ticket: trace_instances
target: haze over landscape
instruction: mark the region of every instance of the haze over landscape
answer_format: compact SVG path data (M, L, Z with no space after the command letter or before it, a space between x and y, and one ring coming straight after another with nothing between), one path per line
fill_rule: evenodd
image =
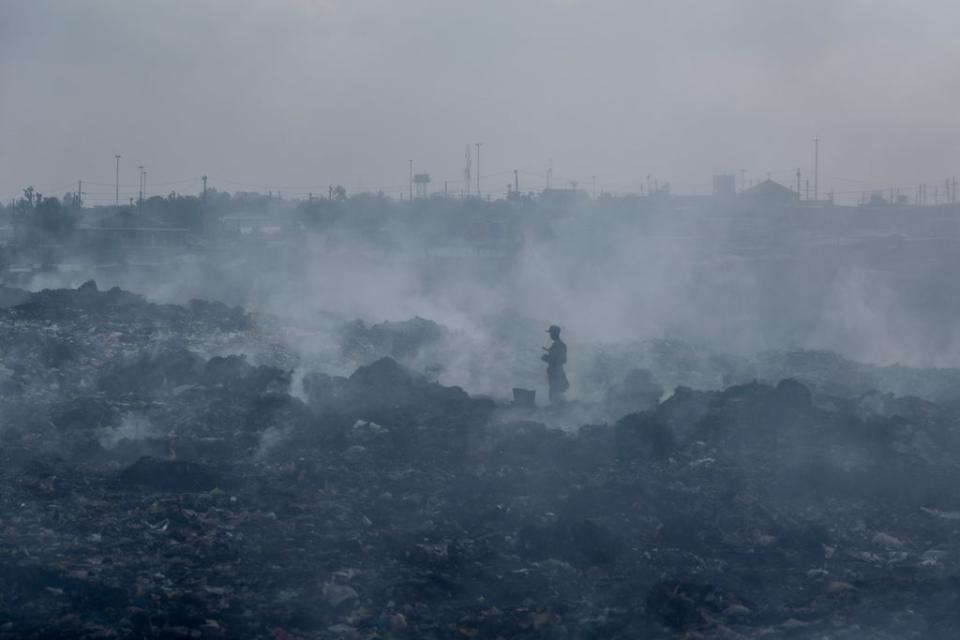
M350 192L383 190L394 197L406 188L407 162L460 190L464 144L482 141L481 189L500 194L516 168L524 171L521 189L541 189L552 158L556 185L589 184L595 175L600 189L614 193L639 193L649 175L672 184L676 193L709 193L711 174L746 171L747 181L772 177L791 185L796 168L813 175L811 137L823 139L821 190L854 201L863 190L941 182L952 175L959 141L953 119L960 91L954 72L960 48L953 31L960 9L950 1L753 2L745 0L655 2L551 0L476 3L309 0L175 2L5 2L0 3L0 72L4 97L0 120L0 195L7 201L29 182L45 193L60 193L81 179L113 185L113 155L120 153L124 195L136 195L136 165L149 168L149 192L163 195L207 173L217 189L271 189L300 197L342 183ZM107 204L113 190L103 187L89 201Z
M587 1L295 0L0 0L0 640L71 637L301 640L701 638L952 639L960 625L960 234L957 3L848 0Z

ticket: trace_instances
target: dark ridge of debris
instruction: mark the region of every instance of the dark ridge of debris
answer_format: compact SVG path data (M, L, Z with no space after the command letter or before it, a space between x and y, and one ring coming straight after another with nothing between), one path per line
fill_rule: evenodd
M21 289L2 285L0 285L0 308L4 308L13 307L21 304L30 297L30 292Z
M185 348L177 348L157 353L142 352L131 362L118 364L101 378L98 385L101 391L111 395L123 395L133 393L155 393L175 387L199 383L203 366L201 358Z
M449 338L449 331L433 321L417 317L406 321L389 321L368 326L361 319L351 322L341 328L341 347L343 355L348 358L360 362L371 362L376 359L386 357L401 360L415 357L424 349Z
M223 331L243 331L253 328L251 317L240 307L231 308L219 302L193 300L185 306L149 303L141 296L114 287L106 291L100 291L92 279L76 289L47 289L34 293L30 293L18 304L9 309L25 320L62 319L71 314L89 314L99 316L122 316L122 321L155 326L169 326L182 331L190 326L205 326Z
M459 387L447 387L427 380L424 376L401 365L391 358L384 357L369 365L360 367L349 378L338 378L320 374L310 374L304 377L303 384L304 391L314 408L320 411L331 410L347 414L367 414L368 417L413 408L420 410L455 416L476 407L492 408L492 402L480 399L473 399Z
M152 490L179 492L185 491L194 492L206 492L223 485L223 480L215 470L207 466L194 462L178 460L160 460L148 457L144 457L118 473L118 480L123 485L138 485Z
M681 387L660 403L657 380L641 371L632 375L609 398L628 410L616 419L566 431L550 427L557 412L584 408L574 401L566 409L518 409L435 383L391 358L378 359L343 378L316 372L303 375L303 402L287 369L257 365L225 349L210 357L196 345L234 335L243 317L220 305L157 306L120 293L113 307L93 285L72 291L30 294L36 306L0 309L0 382L14 389L0 396L0 638L90 637L274 638L715 638L794 637L950 638L960 622L960 494L960 412L951 404L882 392L830 393L799 375L705 391Z

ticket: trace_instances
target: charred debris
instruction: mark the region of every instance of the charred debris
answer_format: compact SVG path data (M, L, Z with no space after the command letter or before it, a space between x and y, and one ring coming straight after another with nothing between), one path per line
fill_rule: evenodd
M956 489L960 444L957 372L867 367L824 353L769 353L749 363L728 361L727 387L704 391L682 386L665 393L655 371L619 371L607 397L597 400L625 413L572 430L551 428L558 409L525 408L444 385L406 365L423 345L444 338L446 329L427 320L342 328L342 350L368 362L348 376L301 370L293 355L270 343L244 310L208 302L161 306L119 289L100 291L92 281L75 290L0 291L0 637L345 638L951 637L960 621L960 498ZM254 342L273 355L257 363L242 355Z

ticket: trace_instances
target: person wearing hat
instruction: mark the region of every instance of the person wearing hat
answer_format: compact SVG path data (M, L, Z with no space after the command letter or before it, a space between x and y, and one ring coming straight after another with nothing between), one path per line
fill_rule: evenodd
M542 348L547 352L540 358L547 363L547 372L549 392L549 399L551 404L559 404L565 401L565 393L569 387L569 383L565 374L564 368L567 358L567 346L560 338L561 328L556 325L551 325L547 331L550 335L552 342L551 346Z

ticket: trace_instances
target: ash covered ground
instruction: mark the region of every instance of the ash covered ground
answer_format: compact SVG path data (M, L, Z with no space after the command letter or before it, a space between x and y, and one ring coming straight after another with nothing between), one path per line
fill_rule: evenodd
M578 348L595 387L561 407L520 407L504 396L451 385L441 356L470 339L426 318L370 325L359 321L327 328L322 349L302 352L303 328L212 301L157 305L131 292L87 283L75 289L3 290L0 317L0 637L334 638L620 638L651 637L948 638L960 623L960 496L956 491L960 456L960 370L869 366L823 351L767 351L753 357L731 356L670 340ZM476 366L491 366L515 346L507 343Z
M516 0L258 0L0 0L0 640L109 639L269 640L950 639L960 637L960 140L957 125L960 1Z

